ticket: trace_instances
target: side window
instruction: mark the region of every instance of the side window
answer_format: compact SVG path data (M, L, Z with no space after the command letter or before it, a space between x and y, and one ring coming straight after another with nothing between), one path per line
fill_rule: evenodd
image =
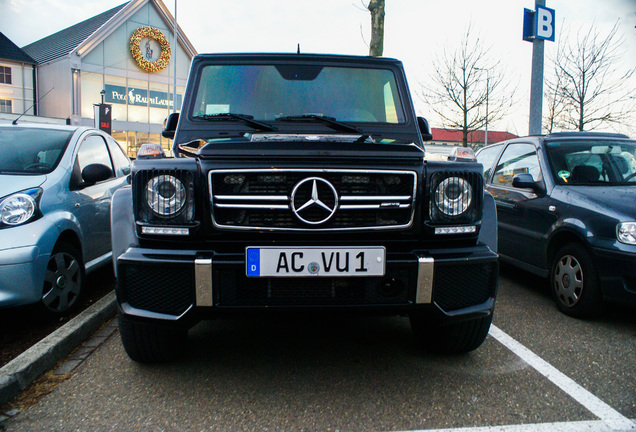
M542 179L540 167L535 147L530 144L510 144L504 151L497 166L492 182L494 185L507 186L511 186L514 175L522 173L528 173L532 175L535 181Z
M496 158L501 150L501 145L493 146L486 147L480 151L477 157L477 161L483 165L484 175L484 179L487 181L493 169L493 164Z
M130 162L129 158L125 155L123 151L117 142L113 140L109 140L108 142L111 153L116 169L115 169L117 177L121 177L130 174Z
M112 169L112 164L108 150L106 146L106 143L102 137L98 135L91 135L85 138L80 147L77 157L77 165L80 174L86 166L92 164L103 164Z

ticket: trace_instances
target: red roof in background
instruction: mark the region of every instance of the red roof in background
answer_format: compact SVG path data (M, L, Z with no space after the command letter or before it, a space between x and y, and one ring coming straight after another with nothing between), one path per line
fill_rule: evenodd
M430 128L433 136L433 142L448 143L456 143L462 141L462 130L456 130L436 128ZM488 130L488 143L490 144L518 137L518 136L508 132L496 131L492 131ZM473 143L485 143L485 131L481 130L468 133L468 142Z

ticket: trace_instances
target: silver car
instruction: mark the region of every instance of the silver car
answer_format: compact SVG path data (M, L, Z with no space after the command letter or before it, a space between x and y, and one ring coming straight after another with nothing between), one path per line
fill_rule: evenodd
M127 177L130 171L130 161L114 139L101 131L85 127L30 124L0 124L0 308L39 303L44 310L54 314L63 314L75 305L83 291L85 274L111 261L110 210L111 198L115 190L127 184Z

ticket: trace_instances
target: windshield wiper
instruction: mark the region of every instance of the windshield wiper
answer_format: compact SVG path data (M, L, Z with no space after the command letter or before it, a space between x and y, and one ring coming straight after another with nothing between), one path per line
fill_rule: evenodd
M277 130L269 125L265 123L253 120L254 117L250 115L233 113L220 113L216 114L211 114L199 115L192 117L196 119L211 120L211 121L218 120L222 120L233 119L241 121L253 128L259 130L268 131L272 132Z
M337 131L346 132L352 132L360 135L360 131L356 128L348 125L344 123L338 122L335 118L331 117L327 117L319 115L313 114L305 114L307 115L288 116L280 117L275 120L281 121L285 121L289 122L294 121L315 120L319 122L323 122L333 129Z

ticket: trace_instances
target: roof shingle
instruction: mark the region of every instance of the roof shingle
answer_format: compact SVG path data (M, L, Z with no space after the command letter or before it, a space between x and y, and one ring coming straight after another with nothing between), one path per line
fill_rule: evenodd
M35 59L38 63L43 64L67 55L77 47L108 21L128 3L127 2L100 14L30 44L22 48L26 53Z
M26 53L16 45L0 31L0 59L14 61L18 62L35 64L36 62L33 58Z

